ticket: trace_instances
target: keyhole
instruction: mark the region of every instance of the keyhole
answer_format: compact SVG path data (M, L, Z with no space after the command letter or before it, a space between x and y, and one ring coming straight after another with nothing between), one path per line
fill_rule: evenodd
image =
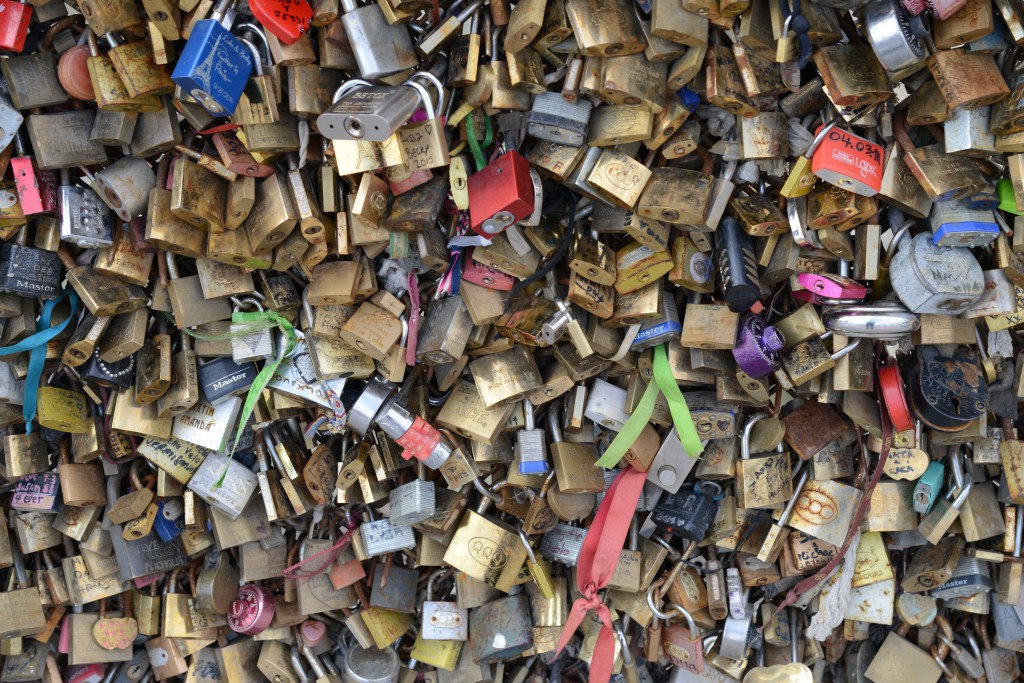
M953 405L954 410L958 415L960 414L961 402L958 397L951 397L951 401Z

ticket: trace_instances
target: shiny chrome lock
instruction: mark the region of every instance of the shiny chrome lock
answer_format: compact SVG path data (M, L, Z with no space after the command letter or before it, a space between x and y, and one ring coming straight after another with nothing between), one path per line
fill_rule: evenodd
M882 301L864 305L844 305L828 308L822 312L821 319L826 329L847 337L864 337L883 340L895 340L904 338L920 328L920 318L898 302L888 302Z
M928 54L925 38L928 34L927 25L913 19L902 2L893 0L874 0L865 7L863 16L867 38L882 66L890 72L899 72L924 61Z
M421 97L415 88L404 86L375 86L364 80L354 79L346 82L335 92L333 104L317 118L317 127L330 140L360 140L372 142L382 142L388 140L422 105Z
M361 532L363 541L367 556L371 558L377 556L414 548L416 544L415 536L412 527L394 525L388 518L364 523L359 528Z
M373 80L417 66L418 60L406 24L402 22L389 23L380 7L376 3L359 7L356 0L341 0L343 13L341 20L350 43L362 78Z
M418 479L402 485L392 490L389 495L389 501L391 508L389 517L393 524L403 526L411 525L433 516L435 512L435 487L433 483Z

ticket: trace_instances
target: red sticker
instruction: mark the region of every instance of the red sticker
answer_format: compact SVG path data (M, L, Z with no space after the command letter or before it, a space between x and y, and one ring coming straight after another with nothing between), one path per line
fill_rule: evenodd
M313 10L307 0L250 0L249 6L253 14L263 27L274 35L282 44L289 45L294 43L309 30L313 14Z

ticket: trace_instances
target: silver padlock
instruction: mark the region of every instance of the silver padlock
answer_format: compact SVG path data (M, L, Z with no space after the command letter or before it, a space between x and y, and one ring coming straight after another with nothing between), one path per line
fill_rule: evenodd
M881 301L863 305L846 305L830 307L822 312L821 319L826 329L847 337L858 337L885 340L896 340L904 338L920 328L920 318L898 302Z
M959 106L943 124L944 142L947 154L956 154L973 157L986 157L997 153L995 146L995 137L990 131L990 120L991 106L968 109Z
M212 451L221 451L226 445L233 426L237 423L243 400L238 397L231 397L214 406L205 400L200 400L187 410L175 417L171 437L206 448Z
M274 346L272 329L261 321L254 324L242 321L236 322L233 314L233 321L230 326L232 357L235 363L243 364L258 360L265 360L274 356ZM260 312L264 310L260 300L262 294L256 293L249 297L229 297L234 307L233 313L239 313L245 310L254 310Z
M544 430L536 427L534 417L534 406L529 400L522 400L525 419L525 428L516 433L516 452L520 461L519 468L521 474L546 474L550 468L547 457L547 448Z
M219 510L232 519L237 519L242 513L255 491L258 481L257 475L236 460L218 453L211 453L198 468L189 483L188 488L193 491L211 506Z
M390 399L397 389L395 384L375 375L366 385L363 391L349 410L347 425L351 428L361 437L365 436L373 424L383 405Z
M109 247L113 245L113 219L111 210L93 190L70 183L70 175L67 169L62 169L59 201L60 213L60 236L62 241L67 241L85 249Z
M683 448L677 433L673 427L666 435L647 472L647 480L670 493L676 493L679 489L690 472L699 460L689 457Z
M434 483L418 479L402 485L392 490L389 495L390 511L390 519L393 524L403 526L409 526L435 515L435 488Z
M891 0L874 0L865 7L863 17L868 40L882 66L891 72L897 72L924 61L928 54L927 47L924 39L913 31L910 24L910 17L902 2L895 2Z
M893 289L898 297L909 310L915 313L923 313L953 315L963 312L984 293L984 275L981 267L970 251L964 248L935 246L931 234L920 234L901 245L891 261L890 274Z
M343 13L341 19L353 51L362 78L373 80L408 69L415 68L419 61L406 25L403 21L389 24L379 6L375 3L359 7L356 0L342 0Z
M579 554L587 533L586 529L559 522L550 530L543 535L538 550L543 558L573 567L577 565Z
M317 118L317 126L326 138L333 140L361 140L379 142L386 140L413 114L420 103L420 96L414 89L394 86L375 86L364 80L353 79L346 82L335 91L332 104Z
M156 175L145 160L134 156L126 156L96 172L93 184L94 191L122 221L129 222L135 217L146 213L149 192L156 184Z
M359 527L361 532L365 549L368 557L373 557L403 550L410 550L416 547L415 535L411 526L397 526L388 519L383 519L364 523Z
M436 586L439 581L451 573L451 569L440 569L431 574L427 587L426 599L422 606L422 622L420 635L425 640L465 641L468 637L468 610L460 607L455 602L441 601L436 600Z
M560 93L546 92L535 97L528 116L527 131L531 136L540 140L578 147L583 145L586 137L593 104L587 99L578 99L574 102L567 101Z

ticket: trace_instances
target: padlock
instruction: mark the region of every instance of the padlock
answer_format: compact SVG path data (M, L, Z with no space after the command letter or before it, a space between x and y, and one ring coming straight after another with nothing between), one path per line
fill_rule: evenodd
M214 116L225 115L233 112L253 69L253 59L248 50L229 30L234 17L233 0L221 0L214 9L211 18L197 22L171 76L171 80L193 98L207 111Z
M670 534L696 542L703 541L718 512L718 505L713 497L704 492L704 488L709 486L720 488L716 483L698 482L693 491L682 490L665 497L653 511L651 520Z
M750 439L754 425L768 416L764 413L758 413L750 418L744 426L741 444L741 459L737 464L736 474L737 480L737 495L743 502L745 508L771 507L792 498L792 483L789 453L784 450L751 460Z
M983 286L981 269L977 262L969 253L958 248L935 246L929 235L918 235L898 250L892 260L892 281L894 290L908 308L915 313L938 313L953 314L965 309L980 296ZM952 279L948 274L956 274ZM910 272L912 266L915 272Z
M427 594L422 609L423 614L422 618L421 637L427 640L452 640L463 641L468 639L469 613L467 609L459 607L456 603L434 600L437 583L444 578L449 571L442 569L434 572L428 581Z
M489 238L500 233L515 222L529 216L534 211L534 197L533 184L529 176L529 164L524 156L513 150L506 153L467 180L470 196L471 228L482 236Z

